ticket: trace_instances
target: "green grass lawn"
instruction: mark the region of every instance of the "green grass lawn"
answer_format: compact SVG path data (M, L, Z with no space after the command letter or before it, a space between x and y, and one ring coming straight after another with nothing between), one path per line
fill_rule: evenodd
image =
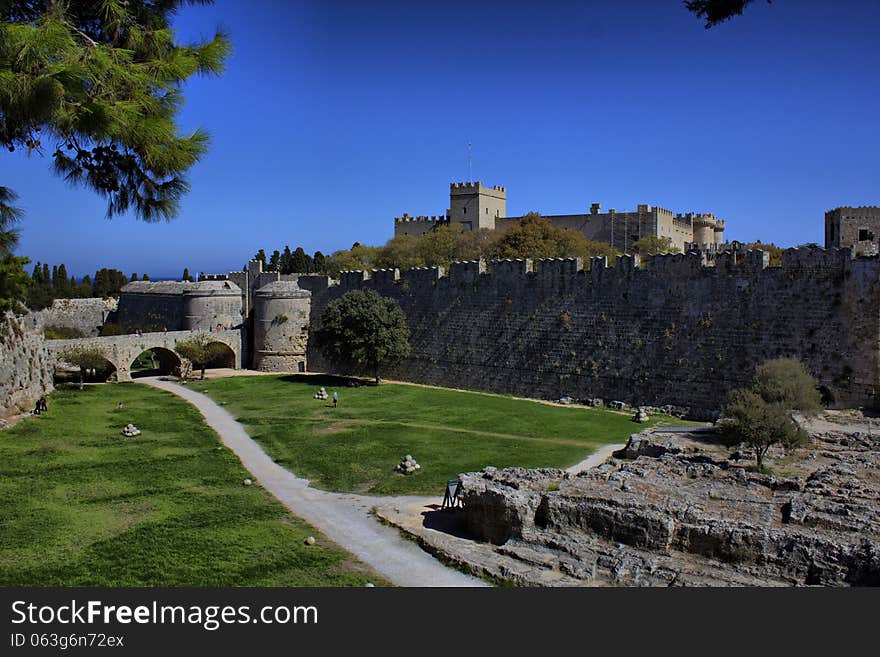
M49 415L24 419L13 427L0 432L0 586L357 586L384 582L308 525L287 513L284 507L258 486L242 486L248 474L236 457L222 445L194 408L171 394L133 383L58 390L49 397ZM121 428L130 421L143 430L137 438L123 438ZM318 540L314 546L304 546L304 539L313 534ZM117 401L124 402L123 410L116 410Z
M598 409L553 406L505 396L394 384L349 388L328 377L306 376L258 376L225 378L191 383L192 388L205 392L233 413L272 457L295 474L309 478L314 486L330 490L379 494L442 494L446 481L463 472L478 470L486 466L568 467L590 455L599 445L620 442L646 426L688 424L666 416L653 417L647 425L634 424L629 415ZM393 469L405 454L411 454L422 467L415 475L404 476ZM312 398L322 384L330 394L338 390L341 404L334 410L328 402Z

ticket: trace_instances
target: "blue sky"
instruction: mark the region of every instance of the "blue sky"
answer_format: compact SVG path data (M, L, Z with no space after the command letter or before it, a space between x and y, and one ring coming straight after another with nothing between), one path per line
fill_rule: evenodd
M822 239L823 212L835 206L880 204L880 50L875 43L880 13L879 0L779 0L770 5L758 1L745 15L708 31L676 0L597 0L585 2L351 2L324 0L282 2L219 0L211 7L186 9L175 23L182 40L208 35L219 25L231 32L235 52L223 77L191 80L181 121L184 132L202 126L212 134L211 152L191 172L192 188L177 219L169 223L145 224L127 216L107 221L102 200L51 175L49 158L0 153L0 183L16 190L26 211L19 253L37 261L63 263L77 276L108 266L158 277L179 275L185 265L193 272L238 270L257 250L299 246L328 253L356 242L380 244L392 236L392 218L403 214L442 214L448 206L448 183L467 179L467 143L473 143L473 178L508 187L508 214L585 212L593 201L622 211L649 202L678 212L709 211L728 220L728 239L773 241L785 247Z

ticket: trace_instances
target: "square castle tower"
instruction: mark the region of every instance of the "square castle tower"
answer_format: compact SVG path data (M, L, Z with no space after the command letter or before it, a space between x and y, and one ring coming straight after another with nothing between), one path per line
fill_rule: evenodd
M506 216L506 188L499 186L486 186L479 182L459 183L450 183L450 207L447 216L450 223L461 223L469 230L476 230L484 228L492 230L496 228L495 220Z
M630 253L632 244L644 237L651 236L667 238L682 252L694 247L703 250L716 250L724 241L725 222L709 213L675 214L669 210L647 204L639 205L637 211L619 212L613 209L603 213L599 204L594 202L588 213L564 215L543 215L553 227L577 230L589 240L605 242L624 253ZM412 217L406 214L394 220L394 236L408 235L419 236L428 233L443 225L460 224L467 230L507 230L518 223L523 217L508 217L506 210L506 188L501 186L487 186L479 182L456 182L450 184L450 206L445 215Z

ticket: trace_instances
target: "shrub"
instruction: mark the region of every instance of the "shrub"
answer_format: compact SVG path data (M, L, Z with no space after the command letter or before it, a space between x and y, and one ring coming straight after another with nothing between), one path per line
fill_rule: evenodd
M55 325L48 325L44 327L44 337L49 340L64 339L73 339L86 337L84 333L78 329L71 327Z
M731 391L725 410L726 418L719 423L727 444L745 443L753 449L758 470L763 470L763 459L770 447L775 444L792 447L805 443L808 436L793 422L792 411L798 411L806 415L815 414L821 407L820 394L814 380L800 361L790 359L775 359L758 366L750 388L742 388Z

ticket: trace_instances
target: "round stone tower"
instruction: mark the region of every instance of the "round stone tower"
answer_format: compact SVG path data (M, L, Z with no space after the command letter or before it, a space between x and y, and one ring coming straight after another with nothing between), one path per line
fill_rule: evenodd
M716 219L712 214L699 214L694 216L692 221L694 237L694 243L701 245L711 245L716 243L715 235Z
M311 293L299 287L297 281L281 281L272 282L258 289L254 296L254 368L263 371L305 371L308 333L308 325L311 303Z
M230 281L219 280L215 281L202 281L194 283L186 283L182 292L183 300L183 330L201 329L206 331L219 325L226 329L240 326L242 322L242 292L240 288Z

